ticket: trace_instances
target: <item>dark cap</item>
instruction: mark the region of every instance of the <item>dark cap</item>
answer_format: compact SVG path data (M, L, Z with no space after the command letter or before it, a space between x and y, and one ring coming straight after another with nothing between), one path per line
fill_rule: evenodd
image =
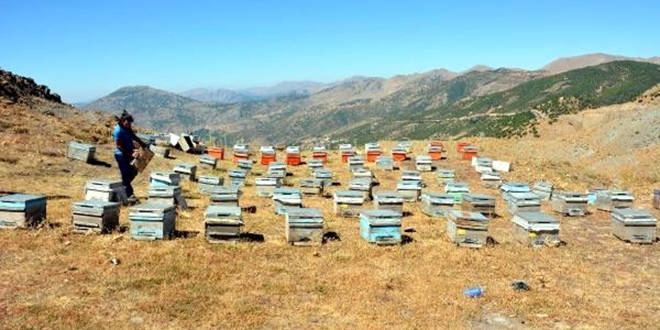
M128 120L126 121L132 122L134 121L133 117L125 110L124 109L119 119L121 121Z

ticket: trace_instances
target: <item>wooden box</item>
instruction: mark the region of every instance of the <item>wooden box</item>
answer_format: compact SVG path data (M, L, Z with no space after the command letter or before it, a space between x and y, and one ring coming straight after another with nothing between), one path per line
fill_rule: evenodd
M149 145L149 149L154 155L159 157L162 158L166 158L170 157L170 152L171 152L170 148L165 146Z
M372 196L372 192L373 182L370 178L355 178L350 181L348 187L350 191L356 191L364 193L365 200L371 200Z
M379 169L383 170L390 171L394 170L394 162L392 157L382 156L381 156L376 159L376 164Z
M324 169L324 161L317 159L312 159L307 162L307 165L309 169L309 172L312 176L317 170L321 170Z
M405 202L414 202L418 201L421 195L422 186L421 182L415 181L398 181L396 191L403 197Z
M340 154L342 163L347 163L349 158L355 156L355 151L351 144L340 144L339 147Z
M481 181L482 187L486 188L495 189L499 188L502 182L502 176L498 172L494 172L490 171L492 172L485 172L481 173L480 179Z
M302 196L322 196L323 192L323 180L314 178L304 178L299 181L300 188Z
M541 201L538 195L530 192L524 193L515 193L509 193L507 201L508 205L508 210L511 215L514 215L520 212L541 212Z
M519 212L512 218L514 234L513 235L515 240L523 244L527 244L533 247L556 246L560 243L559 234L560 225L558 220L548 214L537 212Z
M182 179L186 179L190 181L196 181L196 173L197 167L198 166L189 164L183 163L179 163L181 164L178 164L174 167L173 172L178 173Z
M444 148L442 144L435 144L431 143L427 148L427 153L431 160L435 161L439 161L445 158L443 154Z
M181 178L179 174L174 172L160 171L153 171L150 175L150 186L179 186Z
M245 186L246 181L247 173L244 169L232 169L228 171L229 185L233 187L241 187Z
M463 195L470 193L470 189L469 184L460 182L447 182L445 186L445 193L453 197L455 204L460 204L462 201Z
M288 209L285 216L285 231L287 243L300 246L303 245L321 245L323 236L324 218L321 210L314 208L301 208L297 209Z
M583 193L571 192L555 192L552 197L552 206L554 211L559 213L563 215L572 216L585 216L588 212L588 199L587 195Z
M236 187L216 187L210 194L210 201L212 205L221 206L239 206L239 200L241 196L241 191Z
M353 191L343 191L339 190L334 192L334 211L335 215L342 217L347 218L357 217L362 209L365 201L363 192Z
M170 206L176 206L183 209L187 209L187 203L182 193L181 187L177 186L161 186L153 187L154 186L148 188L148 198L150 204L154 204Z
M88 163L94 160L95 156L96 147L90 144L86 144L74 141L68 143L67 156L69 159L81 161Z
M85 188L85 201L96 201L115 202L123 204L126 204L128 196L126 196L126 190L121 181L109 179L96 179L87 181Z
M462 196L461 209L465 211L480 213L485 216L490 217L495 215L496 199L492 196L480 194L467 194Z
M462 159L464 160L471 161L472 159L473 158L477 156L478 152L477 148L473 146L467 146L463 147L462 155Z
M400 244L402 240L401 229L401 214L390 210L364 210L360 212L360 235L365 241L379 245L387 245Z
M415 161L417 171L424 172L429 172L433 170L433 165L431 157L427 155L417 155Z
M612 231L615 236L622 240L633 243L652 244L656 239L656 234L657 220L649 211L638 209L614 209L611 214L612 222Z
M247 175L251 171L253 167L253 162L250 160L244 159L240 159L236 161L237 165L237 168L245 171Z
M360 156L355 156L348 158L348 162L349 170L353 171L357 169L360 169L364 167L364 158Z
M151 161L154 155L155 154L148 149L144 149L140 147L136 147L137 155L131 162L131 165L140 173L142 173L146 168Z
M264 197L271 198L276 188L280 188L282 182L280 179L276 178L261 177L255 179L256 195L259 197Z
M208 175L202 175L198 177L199 191L201 193L205 193L203 192L208 191L214 187L218 186L222 186L224 183L224 178L216 176Z
M489 220L480 213L453 210L449 212L447 224L447 233L451 241L460 246L479 248L483 247L486 243L488 235Z
M421 184L423 184L422 180L422 176L420 172L416 170L404 170L402 171L401 172L401 181L408 182L418 182Z
M446 217L450 211L454 209L454 197L446 194L440 193L430 192L426 192L422 194L422 206L421 208L423 213L431 217Z
M317 179L322 180L323 187L328 187L332 186L333 180L333 172L330 170L318 170L314 173L314 177Z
M274 211L276 214L283 215L290 209L302 208L302 195L300 189L296 188L275 188L272 199L273 201Z
M403 215L403 205L404 201L403 196L395 191L378 191L373 194L374 198L374 205L375 209L382 210L391 210Z
M216 169L218 159L214 157L207 155L201 155L199 158L200 165L208 169Z
M120 205L119 203L103 201L84 201L80 202L77 202L72 205L72 217L73 233L85 233L89 232L98 233L108 233L116 229L119 225L119 219Z
M615 209L633 208L634 196L632 192L628 191L607 191L597 194L595 205L599 211L600 210L611 212Z
M436 172L436 178L439 185L442 186L446 185L446 183L455 181L455 172L454 170L446 169L437 169Z
M314 146L312 152L312 159L315 160L321 161L322 163L326 163L327 161L327 152L325 147L323 146Z
M130 230L131 238L137 240L159 240L173 237L175 230L176 213L174 207L170 206L153 204L146 204L133 207L129 209Z
M551 199L553 190L555 186L551 183L543 181L538 181L533 185L532 190L532 192L539 196L540 199L544 201L548 201Z
M297 166L301 164L301 157L300 150L298 146L288 146L286 150L286 164L288 165Z
M224 159L224 148L222 147L208 147L207 150L207 154L212 157L222 160Z
M0 196L0 229L8 229L33 227L37 225L46 218L47 212L47 198L44 196L19 194Z
M500 187L501 192L502 190L503 198L506 201L510 200L509 199L509 194L514 193L527 193L531 192L529 185L526 183L511 182L507 182Z
M392 159L399 162L404 161L408 158L408 151L405 147L401 146L397 146L392 149L391 154Z
M237 206L221 206L211 205L206 208L204 215L205 236L208 242L213 243L235 242L240 239L241 229L243 225L242 214L241 208Z

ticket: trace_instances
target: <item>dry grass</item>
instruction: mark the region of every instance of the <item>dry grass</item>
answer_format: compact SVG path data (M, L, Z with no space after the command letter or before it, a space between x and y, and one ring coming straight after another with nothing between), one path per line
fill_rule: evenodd
M151 243L132 241L127 233L99 236L70 234L70 203L82 199L84 183L89 178L117 176L116 169L100 168L60 158L46 158L42 164L24 164L19 177L8 166L0 167L4 189L49 194L49 221L54 228L0 232L0 328L146 328L150 329L217 328L380 328L430 329L435 328L499 328L488 322L496 315L503 315L513 328L654 328L659 322L660 259L657 244L651 246L629 245L610 236L608 215L598 213L582 219L562 219L562 239L568 243L560 248L537 250L512 243L511 226L501 199L497 210L504 216L493 221L490 234L499 244L480 250L458 249L446 239L444 219L431 219L423 215L418 204L405 205L412 216L404 218L404 227L414 227L413 242L402 246L377 247L360 240L356 220L334 218L331 198L305 198L305 205L325 210L327 230L337 232L342 239L313 249L285 245L282 217L274 215L269 200L254 197L253 187L246 187L242 206L257 205L257 214L245 214L246 231L264 235L265 243L242 243L235 245L210 245L202 236L202 214L208 200L196 193L195 183L184 183L185 193L194 209L178 213L177 230L201 235ZM446 167L457 169L460 177L478 187L476 175L452 153ZM170 169L179 161L196 162L193 156L176 153L178 160L156 159L149 169ZM333 154L330 166L344 185L349 178L349 170ZM486 286L486 295L478 299L463 298L461 290L474 285ZM376 171L384 190L393 188L398 174ZM508 285L517 278L528 280L533 290L516 294ZM146 195L147 176L141 175L135 184L139 196ZM430 190L438 190L432 173L423 174ZM101 160L112 162L109 146L98 151ZM293 168L294 178L305 177L306 167ZM127 211L122 209L121 225L128 226ZM122 263L116 267L107 261L116 256ZM224 160L222 168L233 166ZM258 164L254 172L265 171ZM474 189L493 194L492 190Z
M274 215L270 200L254 197L254 187L246 187L240 206L257 206L256 214L244 214L246 232L264 235L265 242L244 242L234 245L209 245L203 238L202 216L209 200L197 193L196 183L184 183L184 192L193 209L177 212L177 230L189 233L190 237L158 242L134 242L126 231L105 235L75 235L70 230L70 205L83 198L83 187L88 178L119 177L108 145L99 146L97 158L114 165L108 168L70 161L54 150L61 150L70 138L57 123L50 123L55 140L35 135L31 140L3 134L3 142L12 139L6 154L21 158L16 164L0 163L0 190L48 194L48 225L34 230L0 231L0 329L136 329L286 329L290 328L313 329L526 329L656 329L660 321L660 244L646 246L623 243L611 235L608 215L599 211L584 218L561 218L561 237L566 246L538 250L512 243L511 220L497 191L479 188L477 176L465 162L459 161L452 142L448 162L439 166L456 169L460 179L471 183L475 191L498 195L498 218L492 221L490 235L498 244L479 250L458 248L447 240L444 219L432 219L422 215L419 204L406 204L405 210L413 214L403 219L403 227L415 227L410 244L388 247L373 246L359 239L357 220L336 218L332 213L332 198L305 198L304 205L324 209L327 230L336 232L342 240L311 248L292 247L284 243L284 218ZM587 190L586 179L601 181L611 174L585 171L580 163L565 161L555 141L499 141L484 139L477 142L485 154L513 161L517 171L508 174L507 179L531 181L544 177L567 189ZM171 169L178 161L197 163L195 157L175 152L176 160L154 159L148 170ZM329 166L343 186L331 189L344 189L351 173L333 152ZM393 189L399 173L374 170L384 189ZM649 208L649 182L634 186L640 207ZM464 298L462 289L477 285L486 286L486 295L477 299ZM508 287L513 279L527 279L533 290L517 293ZM138 196L146 196L147 175L142 174L134 183ZM520 146L552 151L548 155L514 151ZM423 174L429 190L439 190L432 173ZM293 183L308 173L303 165L294 169ZM223 161L214 173L225 177L229 162ZM121 226L128 227L127 209L122 207ZM115 257L122 261L117 267L107 261ZM413 145L417 153L424 149L421 142ZM652 161L642 160L640 166L652 167ZM254 172L266 172L262 166L255 165Z

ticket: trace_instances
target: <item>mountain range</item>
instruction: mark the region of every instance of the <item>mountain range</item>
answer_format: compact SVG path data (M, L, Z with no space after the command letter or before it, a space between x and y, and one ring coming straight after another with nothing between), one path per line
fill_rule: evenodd
M132 112L141 125L160 130L184 130L231 141L242 140L275 143L296 143L345 140L357 142L387 138L426 138L432 136L458 137L468 135L511 136L534 133L534 122L540 117L553 117L596 106L630 101L660 81L660 66L655 64L660 58L634 59L602 54L559 59L536 71L502 68L496 69L480 66L458 73L442 69L407 75L398 75L387 79L375 77L355 77L327 85L308 82L283 84L277 87L242 94L231 91L192 91L185 93L188 97L143 86L125 87L87 105L86 108L114 112L124 109ZM215 101L222 96L224 101Z

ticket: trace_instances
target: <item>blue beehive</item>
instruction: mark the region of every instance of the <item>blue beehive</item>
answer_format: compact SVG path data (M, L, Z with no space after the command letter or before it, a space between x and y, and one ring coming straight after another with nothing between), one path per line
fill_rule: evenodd
M155 187L158 186L178 186L181 180L179 174L174 172L166 171L153 171L150 175L150 185Z
M332 185L333 177L333 172L329 170L317 170L314 174L314 178L322 180L323 185L324 187L328 187Z
M422 186L421 182L417 181L399 181L397 184L396 191L403 197L405 202L414 202L418 201L421 195Z
M401 232L401 214L397 212L389 210L363 210L360 214L360 236L365 240L371 243L382 245L400 244L402 239Z
M180 163L175 166L173 170L174 172L179 174L181 178L184 178L190 181L196 181L196 174L197 166L195 165L184 163Z
M136 240L157 240L169 238L173 236L175 231L175 224L176 216L174 206L151 204L143 205L132 207L129 212L130 228L131 237Z
M241 191L236 187L228 187L218 186L209 192L210 196L210 200L212 205L223 206L239 206L239 200L241 196Z
M36 225L46 218L47 198L44 196L16 194L0 197L0 228L6 229L21 228L25 228Z
M233 169L228 172L229 181L229 185L233 187L241 187L245 186L246 179L247 175L247 172L243 169Z
M394 170L394 162L392 158L393 157L383 156L379 156L376 160L376 164L379 169L390 171Z
M348 158L348 165L350 170L353 171L364 167L364 158L361 156L354 156Z
M302 195L300 189L296 188L276 188L273 193L272 199L275 213L280 215L284 215L287 211L287 209L296 208L302 208Z
M500 187L500 188L503 194L503 199L508 202L511 193L528 193L532 191L527 183L519 183L509 182L504 184Z
M217 165L217 158L207 155L202 155L199 157L199 161L202 166L212 169L215 169Z

